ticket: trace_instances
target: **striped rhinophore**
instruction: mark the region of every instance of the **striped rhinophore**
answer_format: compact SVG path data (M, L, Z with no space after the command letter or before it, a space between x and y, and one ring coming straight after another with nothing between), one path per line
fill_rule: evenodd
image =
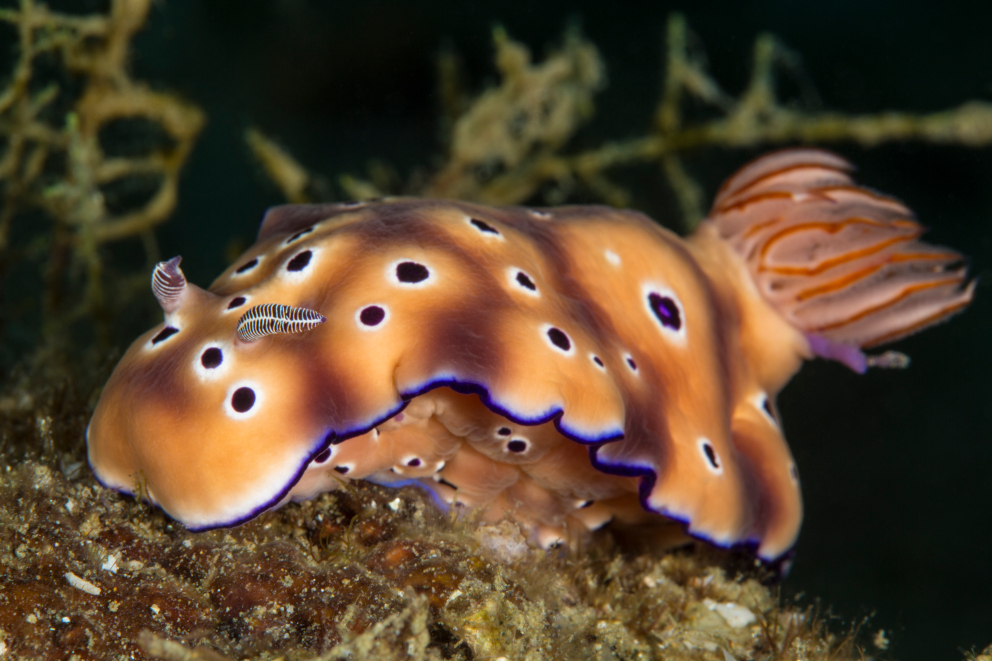
M813 149L787 151L765 157L745 167L726 182L717 195L710 217L721 235L744 257L761 293L799 329L827 337L832 341L864 347L879 345L916 332L963 309L972 299L975 282L968 283L964 259L958 252L917 241L924 230L903 203L854 184L848 173L853 167L837 155Z
M236 331L238 336L242 341L250 342L265 336L280 333L297 333L307 331L326 321L326 318L319 313L310 309L278 304L263 304L251 307L239 320Z
M187 284L184 275L179 267L181 256L176 256L169 260L158 263L153 271L151 283L152 291L163 309L167 314L173 311L179 306L179 300Z

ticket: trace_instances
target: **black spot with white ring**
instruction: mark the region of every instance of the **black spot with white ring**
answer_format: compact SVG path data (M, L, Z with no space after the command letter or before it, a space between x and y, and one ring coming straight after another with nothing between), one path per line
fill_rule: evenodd
M501 436L509 436L512 432L512 430L508 427L503 426L505 427L501 427L497 430L497 434Z
M386 312L383 307L376 305L370 305L362 309L359 313L358 317L361 324L367 327L377 327L383 322L386 316Z
M239 387L233 394L231 398L231 408L238 413L246 413L255 405L256 399L256 394L254 390L248 387Z
M707 467L711 472L719 475L723 473L723 467L719 456L712 444L707 438L700 438L698 442L700 451L706 461Z
M545 332L552 345L564 353L570 353L572 346L572 342L565 332L555 327L551 327Z
M330 458L331 452L331 448L325 448L314 457L313 462L317 464L321 464L325 462Z
M232 299L227 307L228 310L234 309L243 305L244 305L247 299L243 296L237 296Z
M348 465L338 465L334 467L335 471L342 475L346 474L350 471L351 467Z
M422 463L421 459L417 457L414 457L409 459L405 462L407 467L419 467Z
M299 272L309 265L313 254L311 250L304 250L293 257L287 264L286 269L291 272Z
M531 278L527 274L522 271L518 271L515 279L521 286L529 290L533 291L537 291L537 287Z
M493 226L481 220L474 218L470 218L469 222L478 230L482 233L489 234L495 236L501 236L501 233Z
M288 245L294 242L304 236L314 231L314 227L311 226L296 233L290 237L286 240L284 245Z
M515 438L506 443L506 448L509 452L516 453L521 453L526 452L529 447L529 444L526 439L519 438Z
M207 369L214 369L221 365L223 361L223 353L219 347L210 347L201 354L200 361L202 366Z
M396 265L396 278L400 283L413 284L422 282L430 276L430 272L428 268L422 264L410 261L406 261Z
M638 370L638 366L633 357L628 354L625 357L625 361L628 367L631 371L636 373Z
M258 258L253 258L236 269L235 272L237 274L242 274L247 272L253 269L257 266L259 262Z
M156 345L166 340L175 334L179 332L179 329L171 326L167 326L157 333L151 341L151 345Z
M605 371L605 365L598 355L590 354L590 358L595 365L602 370Z

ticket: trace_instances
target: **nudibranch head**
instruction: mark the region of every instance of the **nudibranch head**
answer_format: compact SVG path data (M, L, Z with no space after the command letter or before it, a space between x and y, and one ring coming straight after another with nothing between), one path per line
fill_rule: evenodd
M775 395L815 348L806 320L837 322L820 299L815 316L775 298L776 290L740 249L751 239L774 245L778 219L804 218L830 194L854 196L875 230L904 230L891 202L862 193L851 184L811 196L799 185L754 200L741 192L754 183L740 174L698 233L685 242L636 213L599 207L497 208L447 201L401 199L365 204L284 206L269 210L255 245L205 291L185 281L177 258L158 265L152 288L165 313L164 321L132 344L105 388L87 432L90 463L104 485L142 494L193 530L237 524L290 499L305 499L351 479L426 486L443 501L485 508L486 517L514 516L531 525L537 542L550 544L611 522L681 526L686 533L723 546L747 545L766 561L782 558L795 542L802 515L798 473L773 412ZM917 269L904 268L922 244L907 243L880 286L890 292L904 272L915 287L929 279L957 285L895 307L901 319L916 325L929 314L962 306L961 272L935 273L951 251ZM823 152L797 151L790 167L822 169ZM880 313L869 328L898 333L901 322ZM739 214L748 204L772 209L743 220ZM858 321L850 337L879 339ZM768 171L751 167L751 175L768 184ZM847 329L823 340L844 343Z

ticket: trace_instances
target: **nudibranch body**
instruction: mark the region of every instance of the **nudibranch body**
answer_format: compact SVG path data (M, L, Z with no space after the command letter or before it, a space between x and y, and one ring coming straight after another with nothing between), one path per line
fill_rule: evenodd
M531 526L536 540L547 545L616 519L633 524L679 524L687 534L724 546L751 545L765 561L780 558L794 545L802 516L798 473L775 416L774 397L806 359L823 354L861 370L869 363L860 349L903 336L962 309L973 295L957 253L916 241L922 230L902 204L852 184L845 160L818 150L785 150L757 160L733 176L719 192L712 213L686 241L637 213L590 205L547 209L495 208L451 201L400 199L370 203L284 206L268 211L255 244L206 291L185 281L176 258L158 265L152 281L166 320L133 343L107 384L87 432L90 462L101 483L126 492L136 489L194 531L238 524L291 499L307 499L353 478L390 484L419 482L445 501L485 508L486 517L513 516Z

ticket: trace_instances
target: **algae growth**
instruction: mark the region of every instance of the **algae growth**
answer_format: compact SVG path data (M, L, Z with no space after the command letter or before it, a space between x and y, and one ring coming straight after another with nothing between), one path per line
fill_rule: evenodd
M131 79L127 67L129 43L148 14L148 0L112 0L107 14L69 15L23 0L17 9L0 10L0 19L17 33L18 56L0 97L0 193L0 277L4 277L3 317L10 319L38 289L11 287L14 273L32 272L41 282L43 342L3 380L0 398L0 658L653 659L853 659L875 654L887 645L884 632L860 636L807 608L782 602L751 562L698 545L670 554L623 552L608 532L585 548L538 553L512 523L478 527L471 517L449 518L414 489L390 490L364 484L269 514L236 529L193 535L152 510L97 486L86 466L83 433L97 395L116 358L115 350L67 339L70 324L113 325L125 303L147 295L147 269L158 257L153 228L168 219L175 205L180 173L205 118L191 103ZM704 67L684 19L674 15L669 23L666 85L646 135L573 150L570 141L594 111L595 94L606 87L606 70L596 46L573 30L558 49L539 62L504 30L494 33L500 83L474 97L459 85L458 57L446 51L439 60L446 152L442 164L404 179L380 162L363 178L314 175L257 130L251 134L251 147L290 201L405 193L444 196L494 203L520 202L535 197L554 204L582 196L626 206L633 196L611 173L633 163L655 163L676 193L688 228L701 216L703 195L680 158L688 149L846 139L868 143L909 139L974 146L992 143L992 110L980 101L935 114L856 115L800 109L777 98L776 76L797 68L797 56L769 35L755 42L753 80L738 98L727 94ZM143 250L143 265L123 261L112 245L129 241ZM716 118L694 121L683 110L690 99L716 109Z

